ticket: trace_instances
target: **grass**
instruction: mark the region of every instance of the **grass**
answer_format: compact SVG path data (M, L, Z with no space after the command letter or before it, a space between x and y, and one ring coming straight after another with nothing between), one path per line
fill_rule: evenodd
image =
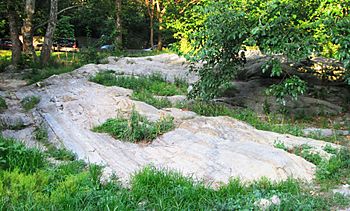
M163 108L167 108L172 107L172 104L168 99L164 98L158 98L146 91L142 91L144 92L134 92L131 97L134 100L141 101L153 106L159 109Z
M34 108L40 101L40 98L36 96L28 96L24 98L21 102L22 108L27 112Z
M186 94L187 84L178 79L176 83L168 83L162 75L158 74L154 74L147 76L139 76L141 77L133 76L118 76L114 73L110 71L98 72L94 77L90 78L90 81L101 84L107 86L117 86L125 88L134 90L134 92L142 92L146 91L147 92L154 95L167 96Z
M174 128L173 118L169 117L165 117L156 122L151 122L146 119L146 117L142 116L133 109L129 119L120 118L114 119L109 119L101 125L93 128L93 132L100 132L107 133L111 135L115 138L120 140L132 142L151 141L158 136L163 134L169 131Z
M4 111L8 108L5 100L0 96L0 113Z

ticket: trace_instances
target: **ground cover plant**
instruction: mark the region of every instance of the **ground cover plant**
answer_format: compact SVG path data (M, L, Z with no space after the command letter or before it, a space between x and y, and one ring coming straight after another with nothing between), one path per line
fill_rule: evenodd
M24 98L21 102L21 104L24 110L27 111L28 111L32 109L40 102L40 98L36 96L28 96Z
M120 140L132 142L137 142L144 141L148 142L154 140L158 136L163 134L169 131L174 128L173 117L165 117L155 122L151 122L145 117L141 115L133 109L129 118L130 119L120 118L112 119L108 119L106 122L99 126L93 128L93 132L103 132L107 133L111 135L115 138Z
M259 182L243 183L236 179L232 180L229 184L223 185L216 190L203 183L184 176L176 172L156 169L152 167L147 167L134 175L131 180L129 189L119 183L117 178L113 177L102 183L100 180L102 175L101 167L94 165L87 165L80 161L70 161L59 164L52 164L46 161L45 154L36 149L26 148L22 143L0 137L1 164L0 169L0 209L5 210L16 210L20 209L29 210L51 209L56 210L108 210L113 209L124 210L147 209L158 210L181 209L191 210L226 209L258 209L258 202L262 199L270 199L275 196L279 198L280 202L269 207L270 210L328 210L335 207L349 206L349 199L338 194L334 195L321 194L317 195L310 194L310 189L303 188L303 184L291 178L283 182L275 183L262 178Z

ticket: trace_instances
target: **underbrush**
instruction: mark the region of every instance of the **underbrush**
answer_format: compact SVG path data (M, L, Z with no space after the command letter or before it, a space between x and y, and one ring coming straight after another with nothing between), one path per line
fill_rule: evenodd
M121 210L226 210L249 209L258 209L258 202L263 199L278 198L278 203L272 205L269 210L328 210L332 207L346 206L350 203L348 199L340 195L323 196L311 195L309 190L302 189L302 183L292 179L278 183L271 182L266 179L262 179L256 182L245 184L236 179L217 189L213 189L201 182L183 176L179 173L147 167L134 175L131 180L129 188L125 188L119 183L117 178L113 177L102 183L101 181L102 171L101 167L94 165L86 165L80 161L72 161L56 165L46 162L44 154L35 149L27 149L23 145L12 140L0 138L1 161L0 176L0 210L7 210Z
M111 135L115 138L125 141L134 142L147 141L151 141L158 136L163 134L169 131L174 128L173 118L167 117L162 118L156 122L150 122L146 117L142 116L134 110L132 110L131 114L129 119L121 118L113 119L109 119L101 125L93 128L93 132L102 132L107 133Z

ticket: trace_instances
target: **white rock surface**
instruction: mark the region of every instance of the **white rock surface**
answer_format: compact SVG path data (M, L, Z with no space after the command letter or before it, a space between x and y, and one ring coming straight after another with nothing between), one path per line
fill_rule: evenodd
M100 65L87 65L80 68L71 73L51 77L43 82L43 86L39 88L34 85L21 88L15 93L19 101L28 95L37 95L42 98L37 110L46 123L59 140L69 149L75 152L80 158L93 163L103 164L107 173L115 172L123 181L127 181L130 175L147 165L153 165L160 168L166 168L180 171L187 175L193 176L215 184L226 183L232 177L238 177L246 181L256 180L264 176L274 180L283 180L291 176L308 181L313 179L316 167L302 158L274 147L275 141L283 142L287 147L291 147L306 144L311 146L322 155L329 155L322 150L326 143L321 141L257 130L249 125L228 117L201 117L192 112L171 108L159 110L143 102L134 101L129 98L133 90L116 87L105 87L88 81L89 77L102 70L113 70L127 74L139 74L144 75L159 72L167 76L170 81L177 77L187 77L188 81L192 81L197 78L193 75L189 77L185 60L175 55L164 55L140 58L124 58L117 60L109 58L110 64ZM106 134L95 133L90 130L108 119L129 113L133 107L139 112L150 120L154 121L165 115L172 115L177 125L176 129L165 134L146 146L116 140Z

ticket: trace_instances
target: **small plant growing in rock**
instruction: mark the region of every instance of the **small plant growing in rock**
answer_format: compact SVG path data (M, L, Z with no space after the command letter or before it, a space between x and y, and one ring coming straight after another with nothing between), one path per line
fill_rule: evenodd
M7 105L5 100L0 96L0 112L2 112L6 110L7 109Z
M27 111L28 111L32 109L40 102L40 98L36 96L28 96L24 98L21 102L21 104L24 110Z
M145 117L141 115L133 109L129 118L127 119L123 118L109 119L101 125L94 128L93 129L94 132L103 132L107 133L111 135L115 138L120 140L132 142L151 141L158 136L163 134L173 129L174 128L173 117L165 117L156 122L151 122Z
M275 139L274 146L276 148L281 149L285 151L288 151L288 149L285 145L284 142L281 141L277 139L276 141Z

